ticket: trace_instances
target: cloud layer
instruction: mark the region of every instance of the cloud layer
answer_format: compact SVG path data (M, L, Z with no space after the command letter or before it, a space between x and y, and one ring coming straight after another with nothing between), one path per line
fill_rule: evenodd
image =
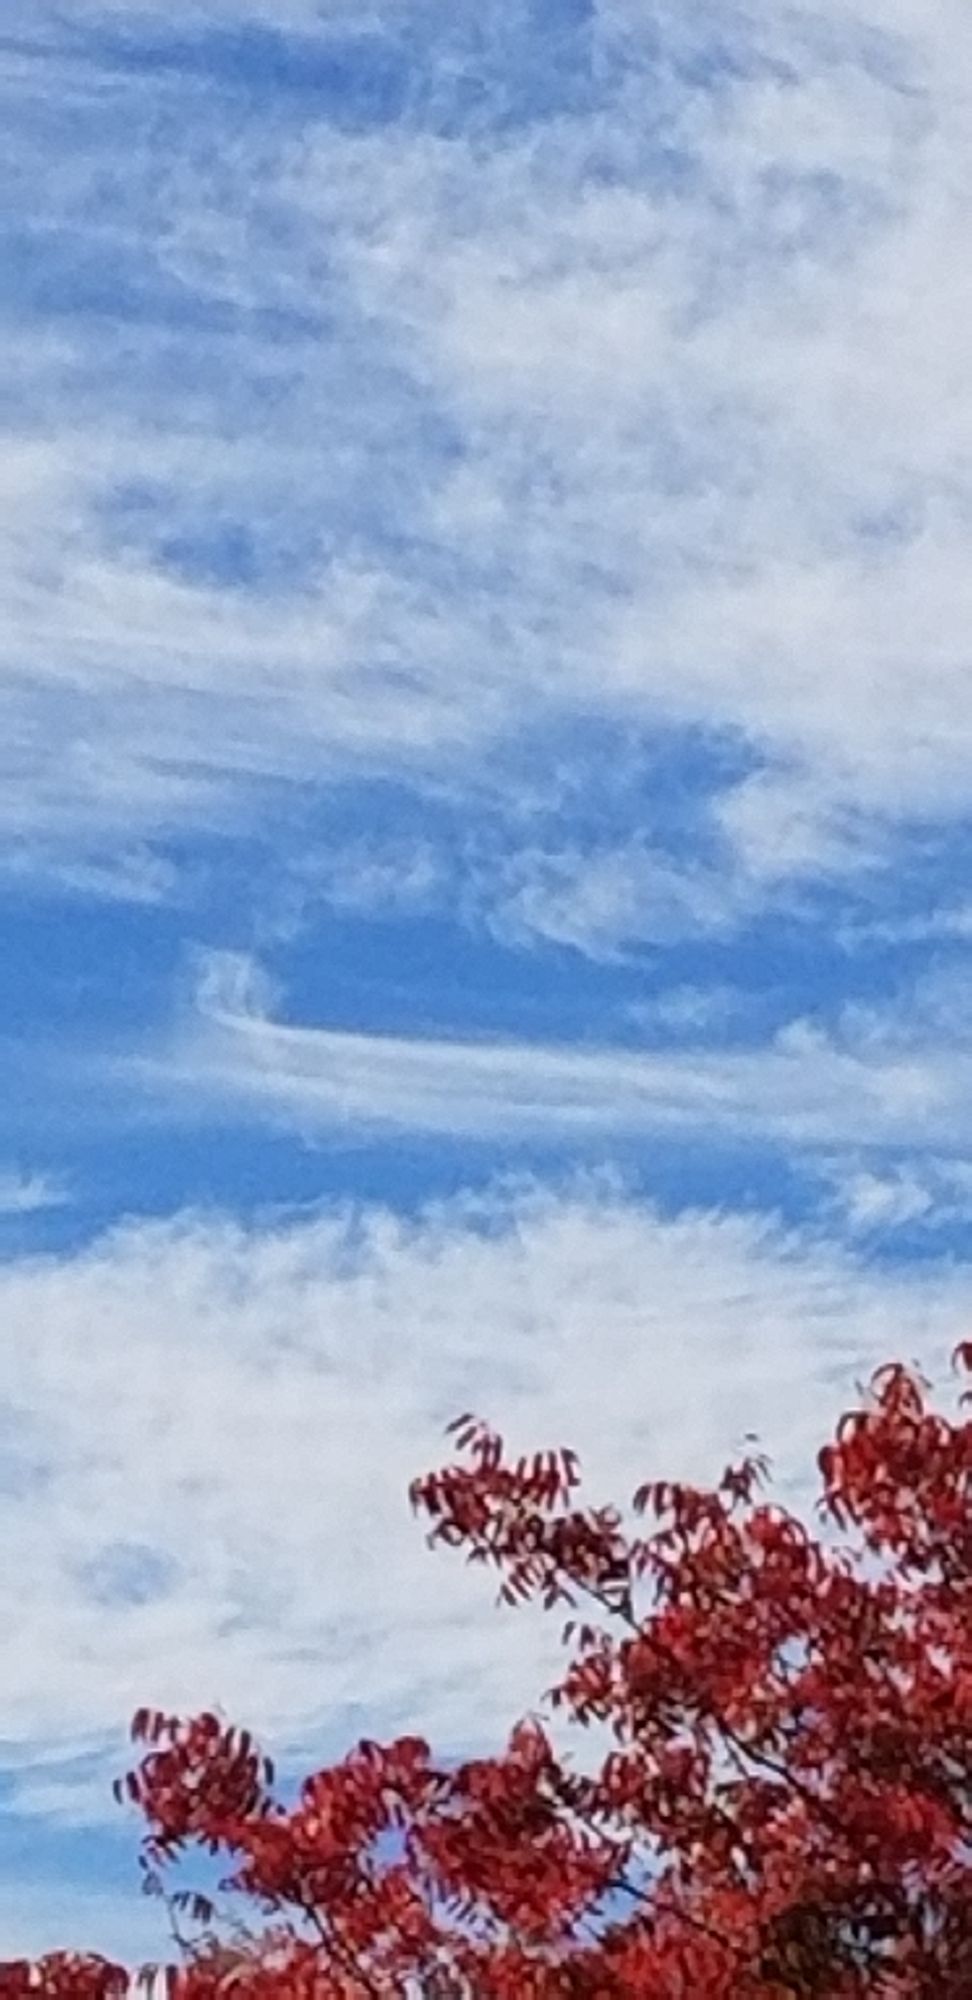
M43 57L10 33L0 79L17 115L9 298L0 334L18 415L9 418L0 578L4 604L5 824L28 844L83 840L103 849L261 816L266 787L376 770L475 788L477 763L532 730L595 710L647 735L675 727L735 740L768 775L726 802L719 824L744 874L851 861L895 820L964 814L972 772L966 555L971 427L963 283L969 83L950 18L868 0L814 17L785 8L634 12L605 0L555 33L510 3L428 38L426 10L373 9L352 34L346 9L274 9L276 63L252 7L198 8L173 32L158 9L86 5L71 24L41 8ZM54 86L73 142L52 179L48 99ZM517 56L534 94L517 103Z
M447 1747L491 1739L516 1708L537 1696L552 1655L531 1621L494 1616L482 1580L427 1554L404 1501L408 1478L440 1455L442 1425L472 1402L523 1446L571 1440L583 1451L595 1489L619 1494L649 1472L713 1473L754 1427L778 1461L785 1486L805 1479L820 1432L869 1366L892 1354L920 1355L939 1375L972 1301L961 1273L871 1274L822 1240L789 1236L770 1223L693 1215L667 1222L608 1184L581 1184L560 1194L529 1186L435 1207L409 1225L383 1209L348 1210L246 1230L212 1217L124 1227L80 1253L7 1268L3 1276L2 1471L5 1499L4 1629L18 1635L0 1670L8 1770L24 1769L14 1803L45 1815L107 1814L105 1748L120 1754L120 1728L133 1703L221 1703L293 1752L333 1749L357 1728L430 1727ZM40 1750L62 1770L33 1766Z

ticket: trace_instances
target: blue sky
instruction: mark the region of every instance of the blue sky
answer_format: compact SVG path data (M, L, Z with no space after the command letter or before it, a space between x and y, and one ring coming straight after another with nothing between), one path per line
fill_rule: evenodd
M550 1675L550 1641L530 1621L495 1618L476 1583L426 1556L403 1499L456 1409L478 1407L527 1444L572 1439L610 1492L666 1467L703 1474L756 1427L795 1495L820 1429L871 1363L901 1352L939 1375L972 1310L966 1250L972 1204L970 387L967 262L972 72L962 11L904 0L685 7L631 0L317 0L7 0L0 43L4 191L0 277L0 927L2 1358L0 1448L7 1558L0 1685L0 1947L161 1950L109 1791L134 1705L221 1703L297 1767L365 1732L425 1727L447 1751L489 1744Z

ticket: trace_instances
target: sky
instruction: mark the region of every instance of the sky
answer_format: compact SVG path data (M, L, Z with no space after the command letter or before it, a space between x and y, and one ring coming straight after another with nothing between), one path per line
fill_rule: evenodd
M409 1478L442 1458L444 1424L472 1407L523 1447L575 1444L602 1499L656 1476L708 1477L756 1430L797 1506L827 1426L882 1359L916 1359L938 1383L972 1319L972 877L972 370L969 365L972 36L958 0L739 0L174 0L6 0L0 32L0 1088L0 1490L0 1956L70 1944L149 1958L166 1947L154 1908L137 1897L134 1827L110 1797L133 1708L222 1706L295 1772L334 1758L358 1736L426 1730L444 1756L495 1747L556 1671L556 1632L495 1608L480 1578L427 1551L405 1503Z

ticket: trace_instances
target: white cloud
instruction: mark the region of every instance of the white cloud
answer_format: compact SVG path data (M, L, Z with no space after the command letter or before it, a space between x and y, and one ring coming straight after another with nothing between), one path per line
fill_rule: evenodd
M260 785L369 768L467 778L485 749L559 714L611 713L649 731L673 723L739 734L782 775L734 805L747 869L844 865L868 847L863 819L964 813L972 774L967 537L972 410L967 371L966 201L971 83L960 13L867 1L813 17L781 7L692 17L601 5L592 29L603 76L623 52L624 74L603 106L468 138L423 136L415 121L362 137L320 122L234 131L232 142L154 156L156 122L129 124L104 118L59 174L55 195L79 242L110 241L203 313L187 383L159 326L66 316L42 339L7 325L13 380L30 380L44 424L9 443L0 572L5 632L5 824L28 835L123 841L256 811ZM320 548L297 586L248 589L167 569L154 542L121 548L105 527L105 501L127 481L156 479L168 539L241 514L262 535L315 522ZM752 58L710 90L688 80L692 62L726 29ZM359 506L387 475L414 538L403 556ZM25 220L50 236L49 174L31 170L29 145L20 165ZM308 327L283 358L260 314L302 314ZM407 428L418 406L462 447L439 455ZM91 115L91 78L64 78L78 116ZM110 91L169 89L146 73ZM233 333L212 333L205 312L231 315ZM311 13L295 3L276 23L298 27ZM126 193L99 211L109 182Z
M393 917L420 914L435 906L447 889L449 872L442 856L428 839L391 841L362 838L341 843L319 853L306 856L294 872L292 888L296 909L322 903L341 914Z
M872 865L881 857L881 826L850 811L847 802L830 799L803 772L760 773L727 790L717 803L714 816L733 848L742 882L767 884L779 881L837 876Z
M901 1227L926 1218L932 1205L931 1193L919 1173L903 1171L882 1175L865 1171L848 1177L840 1189L850 1227L857 1232Z
M218 1019L225 1014L231 1019L263 1019L277 1001L278 990L262 963L250 954L226 952L204 952L196 956L195 967L197 978L195 993L196 1004L203 1017L213 1016Z
M0 859L0 873L7 887L36 891L51 887L84 899L147 906L176 901L180 892L180 870L150 848L114 849L100 856L96 849L76 860L57 843L12 843Z
M782 1234L768 1222L693 1215L666 1222L606 1183L557 1194L530 1187L435 1207L411 1223L374 1208L243 1230L229 1222L185 1216L165 1225L129 1224L80 1254L10 1265L2 1272L5 1546L0 1612L19 1642L0 1661L6 1771L22 1809L69 1822L101 1812L96 1776L125 1753L120 1729L134 1704L222 1703L294 1755L328 1754L356 1731L429 1727L446 1747L488 1741L548 1682L555 1636L533 1620L499 1616L481 1577L429 1554L404 1502L408 1477L441 1454L440 1426L464 1406L494 1417L520 1446L573 1440L586 1456L595 1490L618 1494L652 1471L704 1476L756 1428L791 1484L809 1470L818 1434L853 1391L854 1377L890 1354L919 1355L938 1373L972 1306L968 1277L955 1270L902 1275L856 1268L835 1247Z
M945 1035L935 1015L911 1026L902 1010L847 1009L834 1030L796 1019L761 1046L660 1052L549 1043L368 1033L295 1025L270 1018L259 967L233 953L205 958L195 1017L187 1012L167 1047L150 1056L126 1059L125 1073L178 1115L212 1115L227 1103L298 1130L339 1132L348 1139L373 1130L488 1139L603 1139L667 1131L755 1139L798 1150L887 1145L960 1152L972 1148L972 1040Z
M850 950L867 949L874 945L903 945L937 943L972 944L972 902L943 900L939 905L933 903L916 914L871 919L857 918L840 924L840 941Z
M0 1169L0 1217L25 1216L62 1206L72 1198L64 1183L45 1173L35 1171Z
M486 919L497 938L518 943L545 941L571 946L592 959L611 960L639 943L665 944L698 933L730 935L752 903L742 876L677 861L654 850L641 838L623 844L553 850L523 848L500 868L485 875Z
M972 1164L966 1159L910 1158L901 1163L877 1167L834 1160L827 1177L832 1187L832 1212L840 1216L842 1224L854 1237L884 1236L917 1226L925 1232L965 1225L972 1216Z
M387 209L356 259L372 298L446 370L481 448L476 535L487 517L486 494L516 496L516 550L537 591L558 588L564 642L546 680L549 696L591 693L636 715L739 728L794 766L800 792L877 809L962 809L968 767L964 443L972 406L963 390L964 294L953 278L963 209L947 148L964 144L952 95L919 97L939 26L900 55L911 94L853 60L851 11L830 18L832 65L806 18L769 10L759 40L790 72L706 93L679 89L654 46L631 86L642 119L646 88L688 161L686 196L657 185L647 157L642 185L591 184L584 169L611 136L592 119L479 162L481 189L471 195L447 149L416 149L406 219ZM616 612L598 586L598 565L623 606ZM960 397L957 428L941 373Z
M662 1033L686 1041L699 1041L727 1034L752 1018L754 1006L759 997L741 988L727 985L683 985L663 987L645 999L632 1003L627 1010L627 1018L650 1033Z

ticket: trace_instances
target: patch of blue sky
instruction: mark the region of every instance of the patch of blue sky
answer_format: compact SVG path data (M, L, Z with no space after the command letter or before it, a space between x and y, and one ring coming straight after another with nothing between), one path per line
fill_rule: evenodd
M166 1597L175 1586L177 1578L172 1558L164 1552L135 1541L116 1541L105 1545L80 1566L79 1582L87 1597L107 1609L136 1609L153 1604Z
M634 939L615 970L538 939L502 950L462 904L463 876L471 864L485 877L478 901L481 913L504 867L529 842L541 856L569 848L580 857L639 839L651 851L693 866L718 860L718 843L706 810L741 762L733 746L690 739L630 743L607 726L592 725L582 758L574 730L553 737L540 787L529 792L530 755L518 749L471 812L469 799L382 780L305 788L303 799L270 788L261 837L169 843L165 851L185 889L158 906L107 902L25 876L8 881L5 906L6 956L0 1032L20 1036L43 1020L53 1032L100 1022L107 1031L144 1026L167 991L187 938L223 949L255 949L268 939L280 960L297 1018L320 986L314 1011L346 1017L381 991L394 966L386 1016L402 1005L404 981L414 994L408 1017L444 1028L505 1028L518 1005L560 1020L567 1033L603 1012L606 982L616 986L620 1004L636 997L645 972L677 984L733 981L741 990L777 991L795 1011L835 1009L849 996L875 996L927 958L927 936L939 926L938 957L961 963L967 917L961 898L967 879L962 835L918 831L911 843L898 836L887 855L851 879L810 877L736 919L723 936L696 935ZM414 895L397 891L419 841L436 864ZM353 869L378 862L387 870L387 889L364 886L356 909ZM237 549L190 545L193 561L239 565ZM404 924L410 950L400 951Z
M177 323L185 335L228 331L239 317L238 309L221 299L202 296L196 287L183 284L154 268L152 259L121 244L81 244L71 232L44 232L41 238L13 227L0 233L0 258L3 270L3 310L10 319L41 317L55 322L63 316L73 321L108 319L122 327L139 323ZM257 312L257 323L268 317ZM270 314L270 331L277 322Z
M340 910L312 904L294 939L276 942L267 959L279 977L283 997L278 1018L306 1026L343 1027L353 1023L368 1032L493 1038L520 1035L528 1042L644 1049L698 1045L756 1051L794 1020L810 1020L823 1029L837 1029L846 1006L878 1007L906 987L916 959L896 944L850 958L834 930L835 907L846 910L843 898L829 903L818 889L818 909L768 910L735 927L728 937L635 938L612 958L589 952L545 935L522 936L516 947L497 942L488 921L470 922L454 909L418 915L411 911ZM670 1003L672 994L697 996L697 1016ZM939 962L964 964L962 950L945 950ZM706 995L718 1003L707 1012Z
M814 1163L760 1139L657 1135L637 1141L606 1130L546 1142L535 1132L502 1141L345 1131L319 1135L271 1127L232 1100L218 1110L146 1116L123 1082L105 1078L104 1050L117 1057L168 1032L174 994L188 985L187 938L223 949L252 947L254 914L244 870L237 865L216 873L188 923L185 910L125 908L58 897L5 909L6 968L0 1029L8 1143L52 1166L85 1193L80 1204L7 1219L2 1232L8 1248L70 1249L125 1213L166 1215L184 1206L259 1216L271 1208L345 1199L378 1200L408 1210L509 1169L557 1180L574 1167L620 1166L633 1187L671 1213L686 1205L766 1206L793 1221L812 1221L821 1199ZM879 1007L916 962L897 942L848 960L827 910L822 923L808 924L805 915L768 914L730 941L698 938L663 948L644 946L612 966L543 940L513 951L451 914L395 916L316 909L289 940L277 938L267 956L283 992L278 1018L303 1026L352 1027L359 1033L510 1039L569 1047L759 1049L795 1017L832 1030L846 1004ZM900 1255L927 1226L919 1220L896 1242ZM728 1011L706 1011L706 996L729 994ZM945 1221L936 1240L958 1239L958 1224Z
M245 388L239 383L241 435L251 430L259 402L274 405L283 423L297 418L299 407L334 400L326 426L325 462L317 467L277 467L255 493L251 468L200 479L188 452L182 482L126 478L102 491L94 514L105 549L133 555L190 583L222 585L272 594L299 593L326 574L328 564L349 551L421 576L425 588L452 594L475 578L475 564L407 529L407 509L463 452L456 431L404 383L395 380L387 362L370 366L360 348L352 365L347 349L336 355L312 398L281 384L276 393L255 370ZM368 393L362 408L357 405L357 389L365 383Z
M40 53L69 68L56 94L44 87L25 116L20 82L10 111L32 152L43 139L103 154L107 170L91 187L84 212L90 222L150 194L139 178L131 185L112 168L113 148L104 130L105 90L152 145L167 142L168 159L212 163L226 141L217 184L233 177L232 155L245 133L264 150L317 127L368 134L396 123L405 132L496 142L564 118L587 130L581 175L592 182L684 191L693 183L693 147L679 133L683 115L699 89L722 91L772 65L765 56L744 60L717 20L694 27L688 43L667 24L643 22L634 69L630 45L613 58L610 41L587 4L535 5L503 0L490 9L463 6L444 20L439 6L417 5L397 12L372 32L346 36L330 27L314 35L248 22L174 33L156 14L127 25L65 23ZM610 115L618 94L631 89L637 75L638 117ZM840 204L845 222L852 190L835 180L831 224ZM832 177L807 176L804 206L810 204ZM70 59L84 58L76 97L71 102ZM247 204L259 214L262 190L255 187ZM557 172L553 154L545 170L541 152L538 170ZM98 78L98 92L89 95L88 78ZM788 186L791 211L798 186Z
M43 1913L61 1911L63 1921L86 1923L96 1932L102 1950L135 1965L165 1959L169 1940L167 1922L159 1906L140 1894L141 1882L133 1854L133 1826L119 1809L117 1830L59 1827L44 1815L20 1813L0 1798L0 1870L4 1891L5 1950L39 1950L50 1948ZM118 1769L127 1768L126 1746L121 1738L118 1747Z
M742 993L768 992L795 1011L837 1012L849 996L872 998L902 983L933 942L942 960L960 961L971 920L962 896L967 884L963 829L899 828L864 853L857 868L811 866L733 904L736 863L716 814L721 799L759 764L742 740L689 732L631 733L592 716L508 746L485 763L465 785L375 778L306 787L302 800L281 794L276 811L269 798L263 839L235 850L227 842L210 850L212 911L199 917L208 940L236 949L281 948L290 975L300 978L301 953L334 976L356 963L362 937L385 953L389 928L408 931L412 955L396 959L422 991L422 966L432 964L429 991L444 995L441 959L469 967L468 988L479 993L486 1029L509 994L545 994L548 976L575 1026L579 1010L603 1006L606 973L597 956L524 933L515 949L497 950L489 920L524 860L575 865L615 853L705 872L724 885L725 923L716 904L638 928L637 888L633 896L631 933L618 935L619 961L612 975L621 993L648 970L655 982L736 984ZM568 999L560 974L565 964L572 966Z
M338 847L363 833L392 844L424 834L456 856L465 841L494 849L496 856L525 836L553 843L569 838L581 846L620 840L635 833L699 859L710 857L714 837L706 815L719 794L761 767L758 755L737 733L660 726L646 730L623 725L587 703L533 721L528 715L459 777L431 772L423 788L394 774L341 780L308 792L303 803L292 806L291 831L308 848Z
M32 1433L33 1428L30 1413L6 1401L0 1404L0 1494L6 1504L15 1504L19 1501L36 1497L50 1486L53 1470L49 1457ZM0 1220L0 1241L5 1233Z
M72 1153L84 1187L84 1203L17 1220L0 1219L0 1248L6 1257L66 1257L80 1253L124 1218L163 1220L177 1211L201 1219L229 1217L257 1230L329 1213L386 1208L400 1219L420 1224L431 1204L482 1197L487 1215L502 1185L543 1188L548 1199L571 1198L580 1176L609 1177L634 1203L645 1203L659 1218L672 1220L689 1212L730 1213L764 1223L773 1219L825 1244L844 1233L847 1215L833 1191L833 1163L822 1156L797 1156L785 1145L698 1138L659 1133L641 1139L592 1137L565 1145L525 1137L497 1146L485 1140L349 1132L308 1137L272 1129L230 1108L132 1131L121 1112L110 1131L63 1135L57 1158ZM965 1260L971 1205L942 1202L931 1189L931 1200L912 1215L880 1212L853 1231L857 1259L905 1273L915 1265L933 1269L937 1260ZM855 1169L879 1177L914 1170L915 1150L879 1148L855 1156Z
M440 9L418 0L365 32L322 23L316 32L241 16L236 21L183 26L160 14L141 19L64 21L56 48L29 35L7 38L10 52L52 53L118 78L128 75L164 88L168 79L227 98L256 100L262 108L286 106L289 116L325 119L341 131L374 129L406 117L442 134L478 128L500 130L591 106L597 91L590 50L592 7L569 0L558 6L530 4L530 0L499 0L485 8L462 4L443 17Z
M158 18L133 33L101 30L80 36L75 29L74 48L118 72L129 71L156 81L200 82L210 91L255 98L262 105L281 97L299 113L303 107L345 129L373 128L401 116L408 102L409 65L405 49L389 38L376 35L318 37L242 20L236 25L181 32L177 23Z
M185 489L128 480L104 494L96 514L107 547L147 560L150 565L192 584L211 584L269 593L298 589L320 569L323 536L320 520L297 507L282 509L276 517L263 503L252 519L248 518L236 495L200 498L190 485Z

